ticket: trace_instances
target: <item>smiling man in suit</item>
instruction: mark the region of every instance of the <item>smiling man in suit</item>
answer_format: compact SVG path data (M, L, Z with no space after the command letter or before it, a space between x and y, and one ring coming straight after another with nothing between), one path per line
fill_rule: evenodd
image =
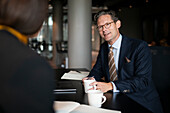
M96 78L96 82L94 82L90 85L96 85L96 88L104 92L106 92L112 90L115 92L125 93L126 95L154 113L161 113L163 112L161 106L158 93L157 92L155 88L151 77L152 73L152 62L150 50L145 41L129 38L121 34L120 35L119 29L121 26L121 21L116 16L114 11L99 11L95 16L96 25L100 35L105 41L100 47L100 49L96 63L90 73L88 77L84 78L83 81L89 77L95 76L94 77L95 80ZM109 52L114 52L112 53L114 57L110 58ZM114 62L110 61L110 59L114 59ZM115 70L110 68L115 67ZM112 47L111 51L108 49Z

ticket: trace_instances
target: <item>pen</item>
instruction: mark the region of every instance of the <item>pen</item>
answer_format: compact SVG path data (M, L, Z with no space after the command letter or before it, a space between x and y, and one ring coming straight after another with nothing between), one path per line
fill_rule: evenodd
M76 72L81 73L80 71L76 70Z

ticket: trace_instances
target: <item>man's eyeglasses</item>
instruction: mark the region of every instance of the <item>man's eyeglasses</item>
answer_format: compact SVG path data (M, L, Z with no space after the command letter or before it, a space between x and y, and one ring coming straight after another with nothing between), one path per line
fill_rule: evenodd
M104 26L106 29L110 28L110 27L113 22L110 22L103 25L99 26L97 26L97 28L100 32L101 30L102 32Z

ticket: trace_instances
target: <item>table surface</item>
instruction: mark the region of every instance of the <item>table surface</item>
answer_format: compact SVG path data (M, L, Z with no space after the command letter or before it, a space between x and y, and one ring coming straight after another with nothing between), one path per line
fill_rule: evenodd
M69 72L71 70L76 70L74 69L56 69L56 89L72 89L77 90L72 92L67 92L55 93L56 100L59 101L72 101L79 102L81 104L88 104L87 94L84 92L84 88L82 82L78 80L62 80L60 79L62 75L66 72ZM104 93L104 97L105 95L107 99L106 101L102 106L102 108L114 110L118 110L122 112L123 113L151 113L151 112L139 104L134 101L124 94L122 93L113 93L111 90L110 92ZM78 71L80 70L79 68Z

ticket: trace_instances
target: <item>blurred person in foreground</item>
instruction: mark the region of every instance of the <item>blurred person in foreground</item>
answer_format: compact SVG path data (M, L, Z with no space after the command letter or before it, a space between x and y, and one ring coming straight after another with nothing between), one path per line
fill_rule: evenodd
M88 76L88 77L83 78L82 82L83 81L89 77L95 77L92 79L96 79L96 82L94 82L90 85L96 85L97 90L101 90L103 92L111 91L116 92L123 93L143 106L151 111L155 113L163 113L162 109L158 94L155 88L151 77L152 75L152 62L150 50L148 46L147 47L147 43L141 40L129 38L125 36L119 32L119 28L121 27L121 22L116 15L114 11L99 11L95 16L96 25L100 35L105 41L103 44L101 44L99 53L97 59L96 63ZM110 52L113 52L114 59L115 63L111 63L108 57ZM115 66L114 71L113 71L108 67L112 67ZM111 51L108 49L112 47L113 48ZM112 75L114 72L114 76Z
M0 0L0 113L54 113L53 106L54 97L53 93L54 85L54 74L53 70L43 57L41 57L27 46L28 37L35 37L38 33L48 12L48 0Z

